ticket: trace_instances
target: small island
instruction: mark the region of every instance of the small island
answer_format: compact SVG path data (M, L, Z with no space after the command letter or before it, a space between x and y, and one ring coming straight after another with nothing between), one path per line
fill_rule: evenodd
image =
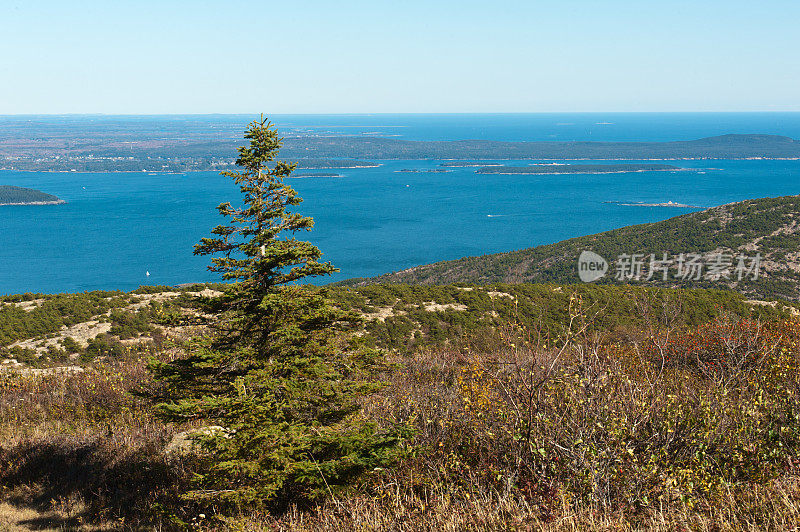
M608 202L611 203L615 203L621 206L656 207L665 207L682 208L701 209L702 207L694 205L685 204L674 202L670 200L670 201L659 203L630 203Z
M395 170L395 173L442 173L451 172L452 170L442 168L428 169L411 169L403 168L405 169Z
M340 174L331 172L304 172L302 173L296 173L289 176L289 177L294 178L337 178L344 177Z
M445 167L460 168L477 167L504 166L500 163L486 163L480 162L458 161L449 161L440 164L440 166Z
M660 171L677 171L685 169L673 165L665 164L580 164L559 164L542 164L526 166L489 166L478 169L475 173L484 174L511 175L526 174L548 175L553 174L603 174Z
M298 169L311 169L315 170L322 169L345 169L368 168L374 168L381 165L373 162L350 159L320 159L306 158L296 160Z
M19 205L54 205L66 203L65 201L53 195L49 194L33 189L4 185L0 187L0 206Z

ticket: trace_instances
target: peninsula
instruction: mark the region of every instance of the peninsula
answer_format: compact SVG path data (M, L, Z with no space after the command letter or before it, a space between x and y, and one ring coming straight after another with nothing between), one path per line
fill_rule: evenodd
M65 201L53 195L49 194L33 189L14 186L2 185L0 188L0 206L19 205L53 205L66 203Z

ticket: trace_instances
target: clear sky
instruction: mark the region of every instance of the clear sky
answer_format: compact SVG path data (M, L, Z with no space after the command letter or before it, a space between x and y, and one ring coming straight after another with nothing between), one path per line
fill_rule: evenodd
M162 0L0 0L0 114L43 113L271 113L674 111L800 111L800 0L493 0L244 1Z

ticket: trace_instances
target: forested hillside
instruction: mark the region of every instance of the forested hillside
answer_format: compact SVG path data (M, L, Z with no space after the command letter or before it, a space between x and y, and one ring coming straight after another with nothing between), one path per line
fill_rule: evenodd
M578 258L583 251L591 250L609 261L609 272L596 283L627 283L657 286L723 288L734 289L753 297L764 298L781 297L791 299L800 299L800 195L776 198L754 199L687 214L659 222L631 226L542 246L504 253L472 257L420 266L374 278L345 281L349 286L381 283L442 284L461 282L471 283L518 282L578 283ZM707 260L698 280L696 271L686 278L677 277L674 267L681 254L688 260L689 255L698 255ZM638 280L630 277L631 271L619 272L612 262L625 255L629 260L634 254L642 261L642 274ZM667 280L660 273L646 280L652 254L656 260L662 260L665 253L674 263ZM728 277L712 278L708 277L710 263L719 255L729 261ZM759 254L761 259L757 277L751 274L739 276L736 272L739 257L743 257L746 267L750 268Z

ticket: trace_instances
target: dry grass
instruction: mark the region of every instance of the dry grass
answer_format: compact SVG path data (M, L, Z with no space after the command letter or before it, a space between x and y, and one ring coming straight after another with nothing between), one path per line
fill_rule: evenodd
M39 375L6 373L0 377L0 494L7 504L2 518L11 523L27 523L31 530L43 528L94 530L161 526L160 517L154 510L156 504L181 507L178 495L186 484L189 473L184 463L166 457L162 451L177 430L158 421L153 417L150 405L128 392L147 386L149 377L145 367L144 353L77 374L56 373Z
M213 508L190 507L178 497L190 479L192 462L166 457L163 448L181 427L166 426L153 417L151 405L128 392L150 386L143 353L78 374L27 375L7 373L0 378L0 529L155 530L176 528L166 515L175 514L196 529L219 530L423 531L500 530L792 530L800 527L800 355L798 322L762 324L727 316L694 331L672 330L668 320L657 316L651 329L630 332L628 343L587 334L587 318L577 304L568 336L553 341L509 325L502 333L503 343L487 351L464 342L419 352L385 375L389 386L364 405L364 415L381 425L407 423L415 434L405 445L402 459L393 470L376 471L350 493L333 498L318 508L293 508L281 517L248 513L231 519L213 515Z
M416 495L398 488L388 491L381 498L360 496L327 503L311 511L302 512L295 509L279 519L262 516L249 516L231 520L226 529L248 531L264 530L346 532L389 531L405 532L428 531L445 531L542 530L556 532L653 530L666 532L683 531L795 531L800 524L800 492L797 478L773 481L766 486L752 486L729 493L716 505L697 509L680 505L655 509L643 513L605 512L597 508L571 505L566 499L560 499L555 518L542 521L538 509L520 500L495 494L472 495L441 492Z

